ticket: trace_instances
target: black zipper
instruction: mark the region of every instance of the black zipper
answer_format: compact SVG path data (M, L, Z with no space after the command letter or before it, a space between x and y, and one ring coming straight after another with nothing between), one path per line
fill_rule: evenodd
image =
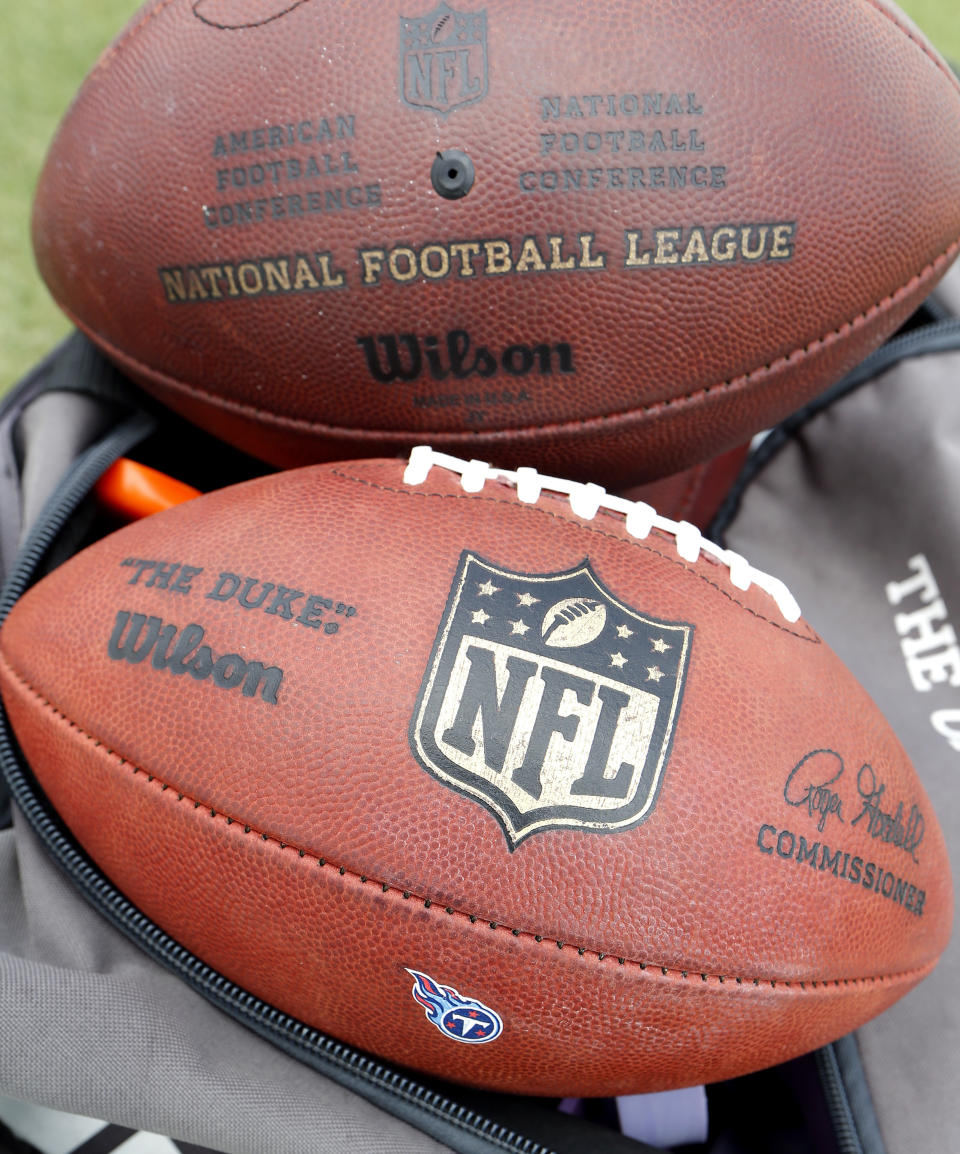
M287 1053L393 1115L463 1154L488 1154L493 1150L524 1154L553 1154L552 1149L396 1069L287 1015L228 980L177 943L129 902L89 861L60 822L26 766L0 708L0 767L16 802L52 857L91 905L158 962L175 973L204 998ZM50 545L106 468L152 432L152 421L141 414L122 423L75 461L32 528L0 595L0 624L31 582ZM784 422L751 455L736 485L715 519L710 535L718 541L734 516L744 488L803 424L835 401L906 357L960 348L960 319L951 319L905 333L878 350L838 384ZM846 1038L817 1052L817 1068L840 1154L883 1154L883 1144L873 1118L857 1105L861 1098L848 1087L849 1059L839 1052Z
M879 348L838 383L788 418L768 435L749 456L736 482L725 499L706 534L722 545L727 530L737 514L744 492L762 470L796 435L805 424L848 394L865 385L901 361L913 357L960 350L960 318L949 318L902 333ZM826 1105L832 1124L839 1154L885 1154L885 1146L873 1106L855 1039L851 1036L820 1049L816 1055L817 1067Z
M857 1036L852 1033L817 1051L816 1061L819 1078L836 1145L837 1154L888 1154L877 1117L867 1076L862 1062Z
M177 943L127 900L84 854L56 816L28 768L9 729L4 711L0 708L0 767L15 801L50 854L90 904L159 963L176 973L203 997L286 1052L369 1101L463 1154L488 1154L492 1150L523 1154L554 1154L549 1148L366 1054L319 1032L244 991ZM20 552L0 596L0 624L29 585L50 546L105 469L149 434L153 422L140 414L122 423L78 458L49 499Z
M827 1109L830 1117L839 1154L866 1154L857 1128L835 1050L831 1044L817 1051L816 1058L817 1067Z
M705 534L711 540L723 545L726 532L737 513L745 490L766 466L796 435L805 424L849 393L866 384L899 362L910 357L960 350L960 318L951 318L904 332L877 349L841 380L788 417L771 431L748 456L737 479L720 506Z

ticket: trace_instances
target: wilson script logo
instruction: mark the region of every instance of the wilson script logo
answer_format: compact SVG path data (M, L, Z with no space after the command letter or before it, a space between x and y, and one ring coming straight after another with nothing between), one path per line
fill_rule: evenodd
M499 351L480 345L474 346L466 330L457 329L447 333L442 343L436 335L394 334L369 335L356 338L363 352L367 369L371 377L380 383L409 382L428 375L435 381L463 380L473 377L485 379L502 372L514 377L524 377L531 373L548 376L554 372L568 374L574 372L572 347L567 343L513 344Z
M485 805L499 821L511 849L533 832L569 826L598 832L627 829L643 820L653 808L665 768L681 699L693 629L691 625L652 619L621 603L598 581L587 560L574 570L556 574L522 574L496 567L467 552L462 557L410 729L411 748L422 765L443 783Z
M154 616L119 610L108 646L108 653L111 659L137 665L150 661L151 668L177 676L188 675L194 681L212 680L214 685L225 690L239 690L244 697L253 698L259 693L261 700L276 706L284 672L278 666L266 666L258 660L247 660L234 653L217 656L205 641L206 632L200 624L192 623L181 629Z

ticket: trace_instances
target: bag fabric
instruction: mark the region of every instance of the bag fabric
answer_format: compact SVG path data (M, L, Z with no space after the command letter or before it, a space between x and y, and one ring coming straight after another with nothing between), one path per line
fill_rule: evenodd
M155 963L91 910L47 856L16 806L5 822L0 810L0 1094L238 1154L268 1151L288 1154L305 1149L336 1152L351 1149L401 1154L447 1149L244 1030ZM6 400L0 414L0 559L5 576L27 531L73 459L139 403L128 387L83 340L74 337L42 363ZM237 481L251 468L226 453L193 452L192 431L174 426L163 437L167 468L193 456L203 471ZM59 540L50 565L82 544L95 513L83 507Z
M843 385L788 422L757 450L713 530L725 543L786 581L811 623L855 673L885 713L914 762L946 835L954 878L960 878L960 434L960 321L947 322L937 328L901 337ZM960 1131L960 941L956 934L934 973L903 1000L857 1032L857 1041L881 1136L890 1154L957 1148ZM960 303L953 281L941 297Z
M163 1134L226 1153L355 1150L373 1154L499 1148L452 1132L449 1145L429 1135L429 1107L418 1101L382 1109L287 1054L223 1014L94 913L55 866L16 807L5 818L0 800L0 1094ZM749 459L714 528L756 564L787 579L809 618L872 691L913 755L957 856L956 752L949 744L960 699L948 678L922 690L910 688L896 616L925 606L933 623L946 628L951 606L960 614L956 503L960 401L953 398L960 361L960 338L954 350L900 359L873 381L847 383L771 436ZM951 982L960 964L955 945L932 978L881 1019L819 1055L709 1090L712 1136L696 1154L744 1154L751 1150L864 1154L952 1148L960 1113L954 1058L960 1038L960 1007ZM7 572L28 527L75 456L145 402L79 338L73 338L34 372L0 408L0 566ZM639 1152L646 1148L606 1128L612 1104L588 1104L586 1119L565 1117L552 1104L463 1093L457 1100L486 1110L537 1150ZM138 458L204 489L229 484L263 469L155 409L155 432L138 448ZM51 566L103 529L92 503L82 506L53 548ZM943 623L921 598L919 556L926 558L945 606ZM887 588L907 585L899 604L891 605Z
M230 1017L225 1016L93 912L50 859L28 820L0 787L0 1148L3 1142L3 1096L173 1137L224 1152L318 1150L425 1151L451 1148L435 1137L444 1134L458 1152L506 1149L574 1151L594 1149L600 1131L606 1149L640 1154L649 1148L606 1129L616 1115L611 1102L573 1117L558 1112L557 1103L472 1093L443 1085L416 1085L387 1070L379 1079L375 1102L289 1056ZM136 458L208 490L263 472L265 468L153 406L117 375L81 337L74 337L43 363L0 404L0 562L5 580L35 542L35 518L49 524L51 508L63 503L62 478L78 462L100 453L100 436L137 445ZM69 515L44 556L40 572L49 569L110 528L95 500L85 500Z

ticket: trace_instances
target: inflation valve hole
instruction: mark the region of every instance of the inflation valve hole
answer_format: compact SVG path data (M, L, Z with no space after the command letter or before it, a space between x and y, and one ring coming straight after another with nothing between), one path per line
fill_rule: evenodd
M438 194L447 199L459 199L467 195L474 183L474 166L469 156L457 149L449 149L436 153L431 170L431 180L434 188Z

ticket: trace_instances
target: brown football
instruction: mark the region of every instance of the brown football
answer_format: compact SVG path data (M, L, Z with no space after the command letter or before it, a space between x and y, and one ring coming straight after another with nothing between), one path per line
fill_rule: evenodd
M694 1L486 3L463 11L427 0L386 0L373 6L310 0L152 0L101 58L69 110L51 149L35 198L34 243L41 273L66 313L125 371L172 407L218 435L279 466L407 451L418 441L511 465L518 460L617 488L680 470L746 440L842 375L903 322L956 256L960 234L960 85L920 33L886 0Z
M724 1078L791 1057L849 1031L896 1000L931 970L949 935L953 898L943 838L922 787L889 726L852 676L805 622L784 586L700 538L698 531L592 487L460 461L421 449L410 460L313 466L220 491L127 527L75 557L25 594L0 631L0 683L9 718L38 781L81 845L129 899L177 941L245 990L335 1037L404 1065L485 1087L545 1094L605 1095Z

